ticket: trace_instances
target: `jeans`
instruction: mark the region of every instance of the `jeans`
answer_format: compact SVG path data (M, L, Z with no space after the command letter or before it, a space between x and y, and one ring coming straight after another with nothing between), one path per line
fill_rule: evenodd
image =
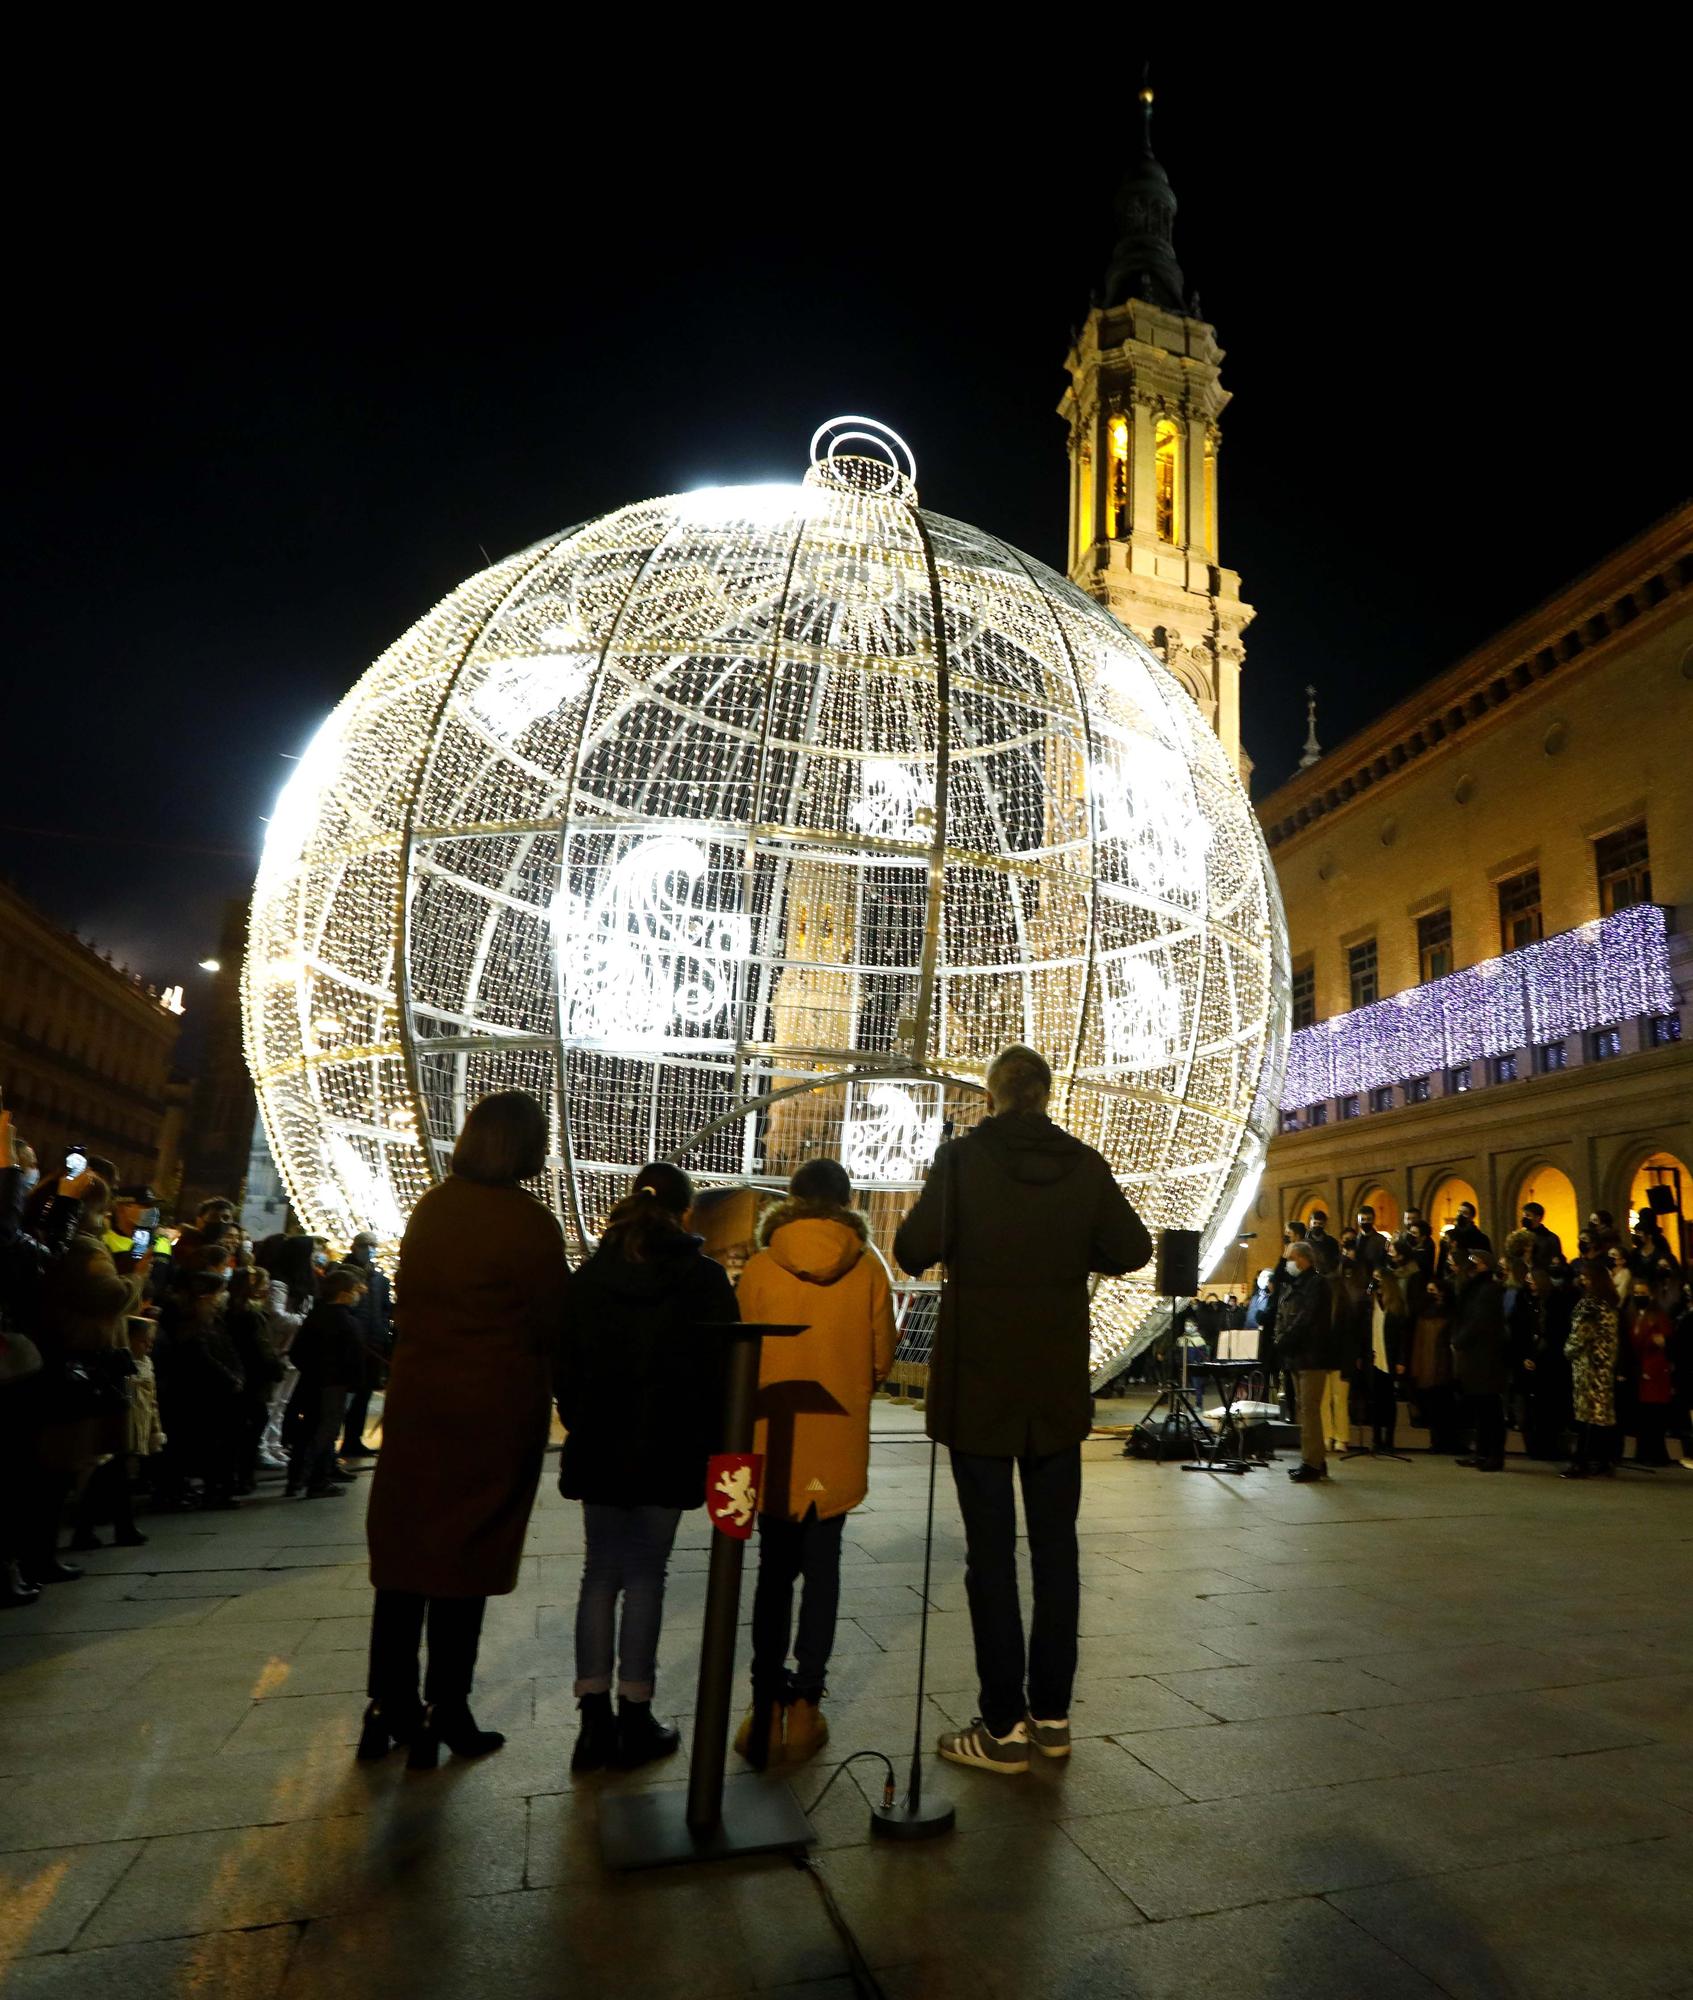
M1295 1375L1301 1439L1301 1457L1304 1464L1318 1471L1325 1466L1327 1429L1325 1421L1328 1386L1333 1377L1332 1370L1301 1369Z
M618 1692L625 1701L648 1702L654 1695L667 1566L682 1510L656 1506L627 1507L585 1502L586 1554L575 1623L576 1696L610 1692L616 1655ZM616 1614L619 1593L622 1597L621 1621Z
M951 1465L966 1534L966 1586L973 1630L982 1721L995 1735L1004 1736L1027 1712L1042 1720L1067 1719L1077 1662L1079 1610L1079 1580L1076 1526L1081 1490L1080 1444L1050 1455L1010 1458L951 1451ZM1025 1647L1016 1561L1016 1518L1013 1490L1013 1467L1020 1478L1033 1579L1033 1605L1027 1659L1027 1697L1025 1702Z
M841 1550L846 1514L819 1521L814 1506L801 1521L761 1515L759 1522L760 1556L752 1618L752 1674L755 1697L780 1698L787 1690L787 1657L792 1636L796 1665L791 1691L799 1698L815 1702L823 1695L839 1606ZM792 1632L793 1585L803 1579L797 1635Z
M432 1705L449 1709L469 1702L486 1602L486 1598L427 1598L418 1593L378 1589L375 1594L367 1684L369 1696L391 1714L399 1714L416 1707L419 1697L419 1657L427 1617L429 1652L423 1699Z

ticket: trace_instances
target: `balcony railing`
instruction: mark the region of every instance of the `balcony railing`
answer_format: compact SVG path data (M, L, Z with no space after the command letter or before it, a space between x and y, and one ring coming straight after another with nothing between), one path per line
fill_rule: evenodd
M1290 1110L1409 1081L1643 1016L1671 1014L1679 1006L1670 968L1667 909L1642 903L1298 1031L1291 1038L1281 1105Z

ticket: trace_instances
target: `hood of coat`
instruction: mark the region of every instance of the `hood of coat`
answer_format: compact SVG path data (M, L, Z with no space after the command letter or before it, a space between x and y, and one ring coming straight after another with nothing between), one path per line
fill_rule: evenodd
M580 1268L578 1276L605 1290L632 1299L655 1299L689 1282L697 1267L697 1257L705 1239L693 1234L680 1232L664 1241L658 1256L646 1261L635 1261L602 1244Z
M777 1205L760 1221L759 1242L784 1270L804 1281L821 1285L834 1284L858 1264L868 1245L867 1225L859 1211L791 1198Z
M975 1129L982 1142L989 1146L1000 1165L1018 1182L1035 1185L1051 1185L1061 1181L1081 1166L1088 1153L1086 1146L1042 1113L1018 1111L999 1113L983 1120Z

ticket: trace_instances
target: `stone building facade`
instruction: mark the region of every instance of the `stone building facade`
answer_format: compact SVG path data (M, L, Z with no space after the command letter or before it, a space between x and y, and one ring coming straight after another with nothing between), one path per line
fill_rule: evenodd
M123 1181L151 1180L162 1196L174 1191L185 1093L169 1079L180 1023L180 998L151 988L48 919L10 884L0 883L0 1084L18 1134L37 1149L44 1172L52 1170L72 1143L113 1160Z
M1567 1242L1595 1207L1621 1215L1662 1187L1680 1210L1693 1205L1693 509L1684 505L1261 801L1259 809L1281 884L1292 941L1296 1030L1281 1132L1271 1148L1245 1264L1269 1262L1284 1222L1323 1205L1335 1226L1368 1200L1388 1227L1413 1202L1439 1225L1469 1196L1498 1245L1532 1198Z

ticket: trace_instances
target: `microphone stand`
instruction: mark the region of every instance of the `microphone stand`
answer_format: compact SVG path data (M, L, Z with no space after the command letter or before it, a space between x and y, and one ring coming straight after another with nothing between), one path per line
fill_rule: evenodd
M919 1662L911 1759L906 1796L890 1804L872 1806L870 1832L874 1838L904 1841L926 1840L953 1831L956 1821L955 1807L946 1799L923 1800L923 1738L927 1641L938 1447L931 1435L920 1626ZM931 1346L931 1358L940 1337L940 1316L948 1273L953 1201L953 1163L951 1151L953 1120L943 1123L941 1196L942 1288L937 1297L935 1344ZM954 1329L953 1405L955 1414L959 1375L958 1328Z

